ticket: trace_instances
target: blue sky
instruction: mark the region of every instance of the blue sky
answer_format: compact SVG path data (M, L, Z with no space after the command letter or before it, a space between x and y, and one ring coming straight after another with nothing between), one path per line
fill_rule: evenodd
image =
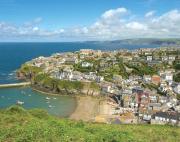
M97 40L108 40L129 38L142 37L180 37L179 24L180 26L180 0L0 0L0 41L52 41Z

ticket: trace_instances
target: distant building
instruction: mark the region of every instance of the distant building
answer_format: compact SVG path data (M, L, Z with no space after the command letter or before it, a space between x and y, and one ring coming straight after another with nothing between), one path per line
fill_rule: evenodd
M167 62L168 60L168 56L162 56L161 58L163 62Z
M94 65L92 63L86 62L82 62L81 66L82 64L82 67L92 67Z
M169 61L175 61L176 57L177 56L170 55L168 58Z
M153 75L152 78L152 83L158 85L159 84L161 80L160 76L156 75Z
M152 61L153 57L152 56L148 56L146 57L147 61Z
M100 82L104 81L104 77L102 76L97 76L96 78L96 82Z
M80 52L81 55L88 55L93 54L93 50L91 49L81 49Z
M158 112L152 116L151 123L152 124L171 124L175 125L175 124L179 125L180 117L180 113L176 112L160 112L162 111Z
M151 82L151 76L149 75L144 75L143 78L144 81L148 83L149 82Z
M180 94L180 84L179 84L174 88L174 92L178 94Z
M173 81L173 74L168 73L170 74L165 74L165 80L168 81Z
M78 63L78 59L74 58L66 57L68 58L64 58L65 62L65 64L77 64Z

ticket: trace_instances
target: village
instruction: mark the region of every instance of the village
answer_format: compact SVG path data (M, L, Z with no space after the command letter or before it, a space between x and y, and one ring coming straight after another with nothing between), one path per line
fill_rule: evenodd
M119 121L123 123L137 123L160 124L171 124L180 126L180 49L177 47L162 47L160 48L145 48L133 50L122 49L113 51L106 51L87 49L82 49L79 51L74 52L58 53L54 54L49 57L39 57L28 62L26 64L40 68L53 79L84 82L93 82L99 86L99 90L95 92L93 91L86 92L87 95L94 96L99 96L99 95L108 97L110 107L112 108L103 114L106 115L111 119L113 118L115 124ZM97 117L96 119L101 119Z

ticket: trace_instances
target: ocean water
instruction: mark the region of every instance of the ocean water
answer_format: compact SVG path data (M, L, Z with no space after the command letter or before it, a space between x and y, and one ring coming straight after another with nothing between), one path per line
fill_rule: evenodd
M46 110L48 112L53 115L60 117L66 117L68 116L75 110L76 106L76 102L75 98L67 96L49 96L32 90L31 88L28 87L24 88L16 88L0 89L0 108L6 108L10 106L15 105L17 102L18 101L24 102L25 103L21 106L27 109L37 108ZM46 99L47 96L50 99Z
M24 63L36 57L41 56L49 56L54 53L61 52L76 51L82 49L88 48L92 49L109 50L113 50L122 48L133 49L145 47L144 45L128 45L106 44L99 42L100 43L92 42L79 42L75 43L0 43L0 84L3 84L19 82L16 78L15 71ZM0 89L0 108L5 108L15 104L18 100L24 102L23 107L28 109L35 108L39 108L47 110L51 114L62 117L66 117L72 113L76 107L76 102L75 98L66 96L62 96L56 97L56 99L52 96L47 96L51 99L48 102L46 99L47 95L42 94L34 91L30 88L10 88ZM149 47L154 47L153 45Z

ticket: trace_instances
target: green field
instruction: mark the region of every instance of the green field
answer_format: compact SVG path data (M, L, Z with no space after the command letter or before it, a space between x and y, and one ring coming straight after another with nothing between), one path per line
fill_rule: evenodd
M16 106L13 106L5 110L0 110L0 141L5 142L65 142L70 142L68 141L77 142L180 142L180 128L176 127L169 126L147 125L116 125L98 124L86 123L79 121L73 121L65 119L61 119L53 117L48 115L45 111L36 109L27 111L20 107Z

